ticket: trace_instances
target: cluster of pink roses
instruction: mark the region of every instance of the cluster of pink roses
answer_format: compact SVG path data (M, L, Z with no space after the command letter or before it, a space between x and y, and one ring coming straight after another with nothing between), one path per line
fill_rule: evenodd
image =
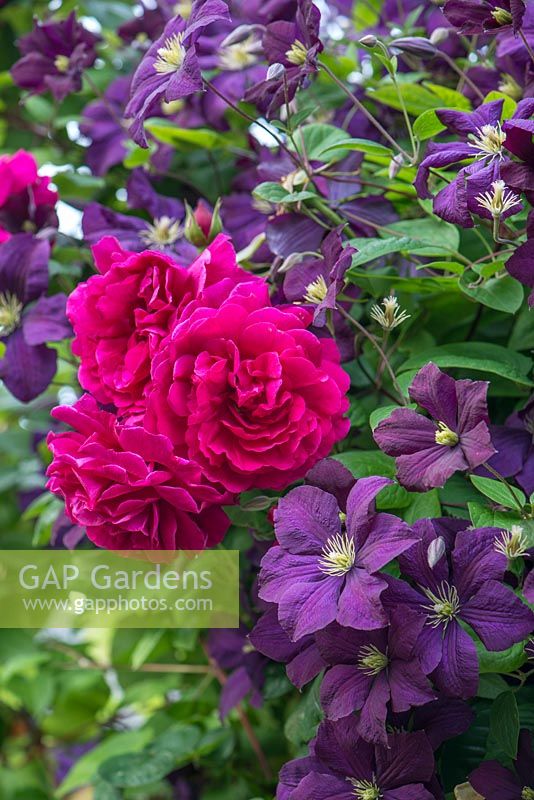
M55 418L70 425L75 431L50 434L49 443L54 458L49 470L49 490L65 498L68 515L85 528L95 544L112 549L197 549L219 543L230 524L221 506L235 502L237 493L253 488L280 489L299 479L347 433L348 377L339 364L339 354L333 339L320 339L309 329L313 315L301 306L272 306L266 282L239 267L229 238L221 234L187 269L160 252L129 253L114 238L106 237L93 249L98 273L77 287L68 301L68 314L75 332L73 351L80 359L79 382L88 393L72 407L54 409Z

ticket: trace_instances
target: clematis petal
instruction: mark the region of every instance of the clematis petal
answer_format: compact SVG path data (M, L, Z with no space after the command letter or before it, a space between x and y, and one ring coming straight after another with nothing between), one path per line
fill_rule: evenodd
M482 587L462 608L461 613L462 617L475 631L488 649L498 651L506 649L528 637L534 628L534 614L520 599L511 588L493 580L489 580Z

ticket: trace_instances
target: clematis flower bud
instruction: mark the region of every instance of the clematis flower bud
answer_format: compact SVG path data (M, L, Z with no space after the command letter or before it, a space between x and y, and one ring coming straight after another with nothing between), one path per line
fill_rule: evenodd
M393 40L390 44L391 47L402 52L422 58L433 58L436 54L436 48L430 40L424 37L404 37Z

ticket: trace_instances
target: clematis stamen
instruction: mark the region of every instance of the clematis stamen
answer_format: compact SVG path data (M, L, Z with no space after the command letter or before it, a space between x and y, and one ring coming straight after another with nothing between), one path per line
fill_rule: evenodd
M23 305L15 295L8 292L4 293L0 293L0 337L9 336L20 324Z
M153 65L156 72L161 74L174 72L180 69L185 59L186 51L183 45L183 32L174 35L165 40L163 46L157 50L158 56Z
M389 660L386 654L382 652L374 645L368 645L361 648L359 652L358 663L359 668L363 670L366 675L371 676L376 676L388 666Z
M509 559L521 558L527 554L528 550L524 536L523 526L513 525L510 531L502 530L500 537L495 537L495 544L494 549L498 552L504 555Z
M520 198L512 191L506 188L506 183L500 179L492 183L492 191L483 192L475 198L480 206L488 210L494 218L499 218L512 207L520 202Z
M178 221L167 216L163 216L155 219L153 225L148 225L147 230L140 232L139 237L148 245L154 245L158 247L174 244L180 236L182 232L182 227Z
M316 278L316 280L307 285L304 300L309 303L317 305L325 299L328 291L328 288L324 277L321 275Z
M346 574L354 565L356 558L356 554L354 541L345 533L334 535L328 539L325 546L322 551L322 555L319 559L319 568L322 572L331 576L340 577Z
M445 446L453 447L458 443L459 439L458 434L451 430L443 421L437 421L438 429L435 434L435 439L436 443Z
M506 133L502 131L500 123L495 124L497 125L487 124L478 129L476 134L468 134L471 141L469 146L473 148L478 152L475 158L484 158L491 157L491 159L503 157L503 147L506 137Z
M69 57L65 55L57 55L54 61L54 65L58 72L62 73L66 73L69 69L70 63Z
M347 780L352 784L353 790L353 796L359 800L378 800L382 797L382 793L375 781L359 780L348 778Z
M392 295L383 299L382 303L383 309L378 305L373 305L370 315L384 330L388 331L392 330L407 320L411 316L404 310L402 310L396 297Z
M524 800L534 800L534 789L530 787L525 786L522 790L521 795L521 799Z
M308 52L306 46L299 40L295 40L289 49L285 54L288 61L292 64L296 66L302 66L306 61Z
M222 70L235 71L249 67L257 63L261 42L253 33L242 40L222 47L219 56L219 65Z
M426 588L424 592L432 604L425 607L430 613L427 622L432 627L437 627L443 624L446 626L457 616L460 610L460 602L457 588L443 581L437 594Z
M499 25L505 26L513 23L513 18L511 13L505 9L498 7L491 12L491 15Z
M175 4L173 10L175 15L180 16L185 20L189 19L191 15L192 9L192 0L181 0Z

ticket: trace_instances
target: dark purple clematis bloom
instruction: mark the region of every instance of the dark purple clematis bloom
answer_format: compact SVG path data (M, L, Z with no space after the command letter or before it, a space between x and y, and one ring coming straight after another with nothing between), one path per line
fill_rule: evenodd
M412 707L426 704L436 698L429 681L425 676L415 652L416 645L425 622L419 613L403 608L391 611L389 628L371 631L358 631L340 626L334 623L316 634L320 652L331 667L326 673L321 686L321 703L328 719L336 720L349 715L360 710L357 729L364 740L387 745L386 719L389 702L394 713L406 712Z
M525 0L447 0L444 7L443 12L449 21L463 34L498 33L511 27L515 33L520 29L525 11Z
M474 710L463 700L441 697L425 705L414 709L412 714L394 715L391 718L394 730L408 730L406 722L410 724L409 730L423 731L435 751L446 741L460 735L468 730L475 718Z
M534 751L531 731L521 730L519 740L517 757L514 761L514 769L508 769L497 761L493 760L484 762L469 775L469 784L487 800L532 800L534 796Z
M197 40L206 27L213 23L228 19L228 8L225 0L194 0L190 16L185 20L179 16L170 20L165 27L163 34L153 43L142 60L133 77L129 102L125 112L126 117L134 118L130 131L133 139L142 147L148 146L143 124L150 115L159 112L162 101L169 102L176 101L203 89L203 82L196 47Z
M524 408L514 413L506 420L506 424L501 426L490 426L492 440L497 452L487 463L505 477L513 477L517 484L529 495L534 492L534 396L528 402ZM481 474L487 474L481 468Z
M141 217L122 214L97 203L91 203L86 206L82 222L84 235L89 245L95 245L105 236L112 236L118 239L124 248L136 252L148 249L156 249L175 257L187 265L198 255L197 249L184 239L184 220L185 210L183 204L180 200L162 195L156 192L146 172L141 169L137 169L132 172L127 184L128 198L128 206L132 209L148 211L151 221Z
M58 22L36 23L33 32L18 39L18 45L23 57L11 68L11 74L16 85L35 94L41 94L49 90L57 101L61 101L69 94L80 90L82 86L82 75L84 70L92 66L96 59L96 45L101 38L86 30L77 20L74 11L65 20Z
M338 503L333 495L311 486L299 486L281 499L275 512L275 531L279 545L272 547L264 557L259 580L259 595L261 599L278 604L279 621L293 641L324 628L333 621L362 630L370 630L382 627L388 623L380 598L386 584L378 571L417 541L418 537L403 521L392 515L374 512L374 500L380 490L392 482L385 478L371 477L358 480L348 496L346 522L342 525Z
M509 274L525 286L533 288L528 298L528 303L530 307L534 306L534 212L530 212L527 221L527 241L519 246L508 260L505 265Z
M266 59L271 66L266 79L248 90L245 95L245 100L253 103L268 116L272 116L282 104L293 99L297 90L310 75L317 71L317 57L324 47L319 39L320 11L311 0L297 0L297 10L293 21L277 21L267 25L263 41Z
M291 682L300 689L319 674L325 668L326 664L319 651L313 635L304 636L296 642L292 642L287 634L281 626L278 619L277 609L274 605L265 612L249 635L250 642L258 651L272 660L286 664L287 675Z
M417 373L409 389L410 398L430 414L430 420L413 410L405 408L396 409L388 418L380 422L374 432L375 441L384 452L396 458L398 480L407 488L416 491L426 491L434 487L441 487L455 471L473 470L491 457L495 451L490 438L486 399L488 382L464 380L456 381L431 362Z
M289 796L292 800L363 800L435 800L424 784L432 779L434 768L434 759L432 749L424 733L396 734L388 736L388 747L370 745L359 737L356 718L349 717L337 722L326 721L320 725L315 748L315 756L321 765L303 779Z
M534 615L530 610L503 580L507 567L507 559L498 546L502 543L502 531L496 528L485 528L457 533L454 549L450 552L446 542L439 542L435 531L427 520L415 526L423 538L406 555L399 558L402 573L414 582L415 588L400 579L388 578L390 587L385 598L394 608L401 602L424 616L425 622L417 647L424 672L432 675L434 681L444 696L468 699L476 694L478 683L478 659L474 641L460 624L460 620L472 628L488 650L497 651L504 650L529 636L534 626Z
M16 234L0 247L0 339L6 346L4 357L0 361L0 377L9 391L20 401L29 402L43 392L49 385L56 371L56 351L46 346L46 342L59 341L73 334L65 314L66 296L61 294L50 297L45 296L48 286L48 263L50 248L48 241L36 239L29 234Z
M504 143L506 136L501 127L503 100L497 100L480 106L474 112L462 112L449 109L437 110L436 114L449 133L459 137L460 141L429 144L426 155L419 167L414 185L420 198L432 198L428 188L428 182L431 168L441 169L466 160L472 161L469 165L460 169L456 178L434 197L433 210L441 218L467 228L474 226L472 214L480 215L481 207L477 199L481 191L481 183L488 191L492 183L500 178L500 163L505 157ZM474 185L473 178L476 174L480 178Z
M128 135L122 123L123 114L130 85L130 77L119 77L110 84L104 95L104 99L98 99L91 103L84 109L80 130L83 135L92 140L86 152L86 160L93 174L101 176L106 174L111 167L122 162L128 151L126 144L128 139Z
M214 629L210 631L208 641L208 648L210 655L221 668L230 672L227 680L222 689L219 705L220 713L222 719L249 694L249 703L255 707L260 707L262 703L261 691L264 681L264 671L268 661L262 654L250 647L248 636L249 631L243 625L238 629Z

